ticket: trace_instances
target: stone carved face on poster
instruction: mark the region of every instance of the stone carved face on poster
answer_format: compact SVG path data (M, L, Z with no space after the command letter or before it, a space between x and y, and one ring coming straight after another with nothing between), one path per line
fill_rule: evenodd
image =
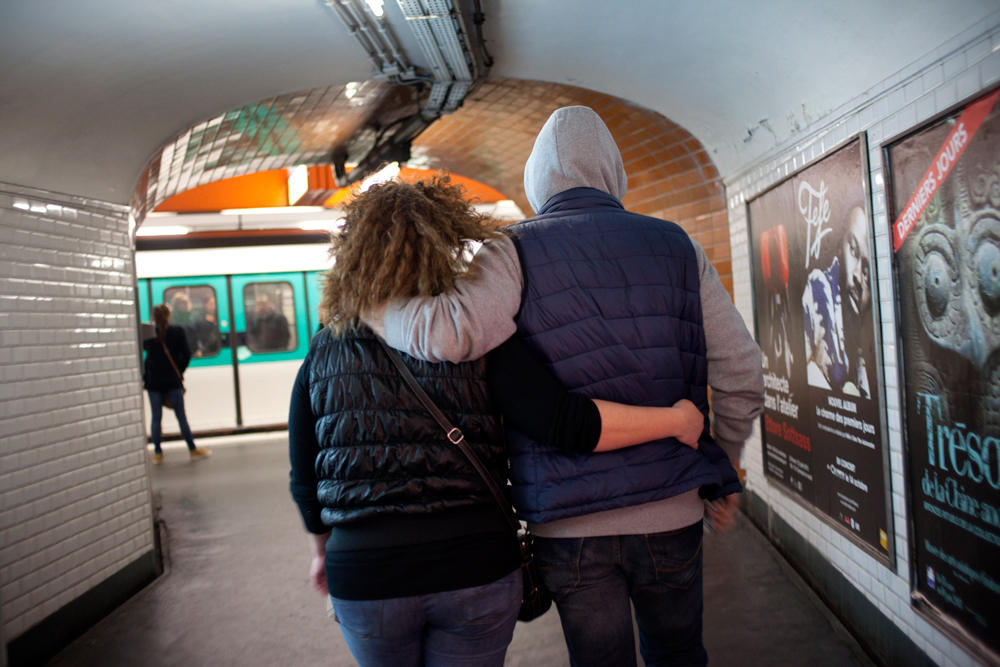
M872 234L865 187L863 143L859 137L750 202L749 207L758 334L764 356L766 394L763 435L766 475L785 486L844 531L884 559L890 554L890 513L887 507L882 414L872 282Z
M915 598L933 614L951 617L984 653L1000 663L1000 380L1000 115L998 90L887 146L891 190L890 207L893 224L905 410L905 434L910 477Z

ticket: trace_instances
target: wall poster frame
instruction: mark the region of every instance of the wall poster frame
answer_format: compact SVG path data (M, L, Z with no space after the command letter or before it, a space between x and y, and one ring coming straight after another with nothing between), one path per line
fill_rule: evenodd
M910 544L911 597L914 608L937 628L988 664L1000 664L1000 103L1000 88L977 92L975 96L881 143L896 295L897 344Z
M765 380L765 410L760 420L765 477L797 502L889 568L895 563L895 551L881 331L866 133L855 135L751 198L746 204L756 336L762 348Z

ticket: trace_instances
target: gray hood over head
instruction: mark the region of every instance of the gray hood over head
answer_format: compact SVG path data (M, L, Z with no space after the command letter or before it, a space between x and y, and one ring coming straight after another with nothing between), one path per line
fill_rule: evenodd
M536 214L552 196L569 189L580 187L591 187L612 195L620 201L627 191L627 180L620 152L605 124L597 114L588 107L572 106L556 110L545 123L538 135L525 167L524 183L526 195Z

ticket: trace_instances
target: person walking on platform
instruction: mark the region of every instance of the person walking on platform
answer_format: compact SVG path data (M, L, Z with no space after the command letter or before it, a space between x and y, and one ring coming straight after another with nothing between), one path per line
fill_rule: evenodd
M389 181L360 194L346 207L343 227L333 242L334 264L326 279L320 310L326 326L314 336L293 388L289 417L290 489L310 537L312 586L329 598L347 645L362 667L471 665L501 667L522 602L521 555L512 526L497 497L506 495L508 462L500 414L568 461L581 453L616 450L655 438L671 437L695 447L703 426L703 414L686 399L666 408L642 408L597 401L567 392L515 336L502 344L488 357L457 364L421 362L401 354L394 358L359 317L362 312L395 298L436 294L451 289L460 276L474 277L478 268L469 251L472 243L501 239L495 223L476 213L446 176L415 183ZM400 364L411 371L422 391L463 434L465 443L493 479L496 496L460 447L455 432L444 429L401 376Z
M184 328L170 325L171 307L165 303L153 307L152 319L156 329L156 337L143 341L143 347L146 354L144 369L144 386L148 393L151 407L151 434L154 446L153 464L161 464L163 460L161 423L164 405L172 407L189 450L190 458L196 460L210 456L210 449L196 447L185 413L184 401L183 373L192 357Z
M530 434L508 428L513 503L535 536L535 559L558 608L573 667L636 665L630 602L640 631L640 650L647 665L706 665L707 657L702 640L702 519L722 531L733 526L741 487L732 464L764 406L761 353L702 248L675 223L627 212L621 202L628 186L621 156L606 125L587 107L568 107L555 111L540 131L525 167L525 192L537 216L509 228L512 236L487 243L478 253L481 269L478 279L463 279L441 294L396 301L366 313L366 321L394 347L422 360L458 362L483 355L516 331L566 387L585 396L649 405L669 405L685 397L702 411L704 428L696 451L669 440L611 453L559 457ZM709 426L708 386L712 388L713 438Z

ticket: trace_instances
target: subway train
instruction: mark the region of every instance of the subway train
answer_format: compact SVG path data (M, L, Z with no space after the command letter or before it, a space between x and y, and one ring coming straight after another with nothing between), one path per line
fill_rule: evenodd
M327 244L232 247L145 251L136 252L139 317L148 324L153 306L164 302L173 306L172 324L184 327L193 358L184 376L186 414L195 436L284 427L287 420L290 392L301 361L305 358L312 334L319 329L318 309L323 272L331 266ZM165 438L180 435L174 412L164 409L163 430ZM151 416L148 394L144 392L146 427L148 434Z
M205 247L206 241L156 243L147 238L137 245L136 260L139 318L149 324L152 306L168 302L173 310L171 323L185 328L193 357L185 375L185 411L195 436L284 428L287 422L288 404L295 375L320 324L318 313L323 272L332 265L327 241L327 229L335 229L339 215L338 209L309 213L309 217L325 217L321 221L301 222L301 209L277 208L268 214L257 211L248 224L237 213L189 215L154 214L142 227L150 237L182 220L197 231L232 233L237 218L241 229L265 229L270 225L312 232L297 238L284 234L280 245L256 245L262 237L245 236L213 241L222 247ZM513 201L503 200L490 203L472 203L474 210L510 224L526 217ZM179 437L179 428L173 411L164 410L162 426L165 439ZM144 392L146 430L148 435L151 417L148 395ZM148 325L143 336L153 336L153 328Z

